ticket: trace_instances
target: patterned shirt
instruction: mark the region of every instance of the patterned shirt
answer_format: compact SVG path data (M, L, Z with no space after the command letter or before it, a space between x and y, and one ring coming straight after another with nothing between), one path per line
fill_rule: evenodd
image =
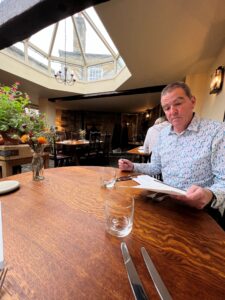
M207 188L213 192L216 197L211 206L219 209L223 215L225 207L225 124L214 121L201 119L195 115L186 130L179 134L174 132L171 125L168 126L161 131L157 143L153 149L151 159L151 163L143 164L134 164L134 171L151 175L154 175L162 173L163 181L168 184L177 188L186 189L192 185L195 185Z

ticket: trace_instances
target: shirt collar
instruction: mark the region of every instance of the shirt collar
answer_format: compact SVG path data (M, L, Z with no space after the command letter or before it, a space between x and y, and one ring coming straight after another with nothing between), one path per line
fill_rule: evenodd
M173 134L182 135L184 132L189 131L195 131L197 132L199 128L200 124L200 119L194 112L194 115L190 123L186 129L181 133L177 134L178 133L174 132L172 125L168 126L169 128L168 134Z

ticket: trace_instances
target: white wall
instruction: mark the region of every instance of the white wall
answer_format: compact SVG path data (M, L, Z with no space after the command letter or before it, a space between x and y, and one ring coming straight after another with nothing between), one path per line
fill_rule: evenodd
M202 74L198 74L190 75L186 76L186 81L185 81L189 86L191 88L192 94L196 97L196 101L195 112L199 115L201 116L201 112L204 101L203 99L205 99L206 88L208 84L208 77L209 77L207 73L200 73Z
M51 102L49 102L47 98L42 98L40 99L39 100L39 106L40 112L45 113L47 118L47 124L50 126L55 126L56 114L56 112L55 103Z
M186 78L186 82L190 87L192 91L193 95L195 95L197 99L196 110L195 110L201 117L221 121L223 121L225 110L225 82L223 85L222 91L218 94L209 94L209 90L211 78L211 76L219 66L225 66L225 45L224 47L216 59L209 72L201 74L189 75Z

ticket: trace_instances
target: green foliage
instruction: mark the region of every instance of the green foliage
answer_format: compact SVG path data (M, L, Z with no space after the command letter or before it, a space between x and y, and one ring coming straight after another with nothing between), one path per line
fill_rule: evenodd
M18 133L22 131L23 131L23 125L27 121L27 117L25 113L25 108L29 105L30 101L28 95L19 91L18 90L19 83L14 83L11 87L7 86L0 86L0 131L13 131Z
M29 134L31 137L41 135L42 132L46 130L46 123L44 115L30 112L27 109L30 103L31 103L28 95L18 90L19 83L17 82L11 86L0 86L0 131L5 132L11 137L19 139L20 136L24 134Z

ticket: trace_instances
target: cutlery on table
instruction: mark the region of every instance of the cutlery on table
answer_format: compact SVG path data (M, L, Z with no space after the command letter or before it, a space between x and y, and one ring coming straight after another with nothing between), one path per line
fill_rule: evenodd
M146 266L152 279L156 289L161 299L162 300L172 300L172 298L169 292L161 278L153 262L148 254L148 253L144 247L142 247L141 250L142 255L144 259Z
M124 176L118 177L116 179L117 183L119 181L126 181L134 179L133 178L133 176L129 175L128 176Z
M136 300L147 300L149 299L147 295L141 282L135 267L133 262L130 256L127 246L125 242L122 242L121 245L121 249L124 261L125 266L127 271L128 277L132 291Z

